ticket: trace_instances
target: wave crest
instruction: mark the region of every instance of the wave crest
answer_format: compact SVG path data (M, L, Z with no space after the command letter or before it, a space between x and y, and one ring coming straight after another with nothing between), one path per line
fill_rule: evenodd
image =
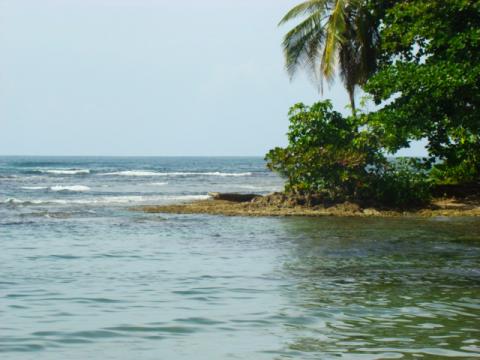
M51 191L58 192L85 192L90 190L91 189L87 186L79 185L75 185L71 186L53 186L49 188Z
M125 205L144 204L148 203L153 204L169 202L170 203L200 200L205 200L211 197L208 195L165 195L153 196L131 195L125 196L108 196L80 199L33 199L23 200L15 198L9 198L5 200L0 200L0 205L15 206L53 205L106 205L110 204L115 205Z
M105 173L99 175L108 176L135 176L139 177L162 176L166 177L185 176L209 176L232 177L239 177L250 176L254 175L250 172L236 173L212 172L160 172L141 170L130 170L126 171L122 171Z
M90 174L90 170L88 169L47 169L45 170L38 170L38 172L46 174L57 175L83 175Z

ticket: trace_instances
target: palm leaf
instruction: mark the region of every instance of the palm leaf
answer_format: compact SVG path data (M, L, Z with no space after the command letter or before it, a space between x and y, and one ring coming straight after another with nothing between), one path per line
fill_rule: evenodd
M293 76L300 65L307 65L310 69L314 68L318 62L318 42L321 42L324 36L323 29L320 25L320 15L317 12L306 19L287 33L284 39L283 44L287 71L292 78Z
M305 15L311 14L317 12L322 12L322 13L326 10L329 0L308 0L296 6L289 11L281 20L278 25L282 25L298 17Z
M325 39L325 43L321 63L321 70L327 81L332 81L334 76L334 71L336 60L337 51L344 40L344 33L346 29L345 22L345 5L349 2L346 0L337 0L328 21Z
M362 85L375 70L376 64L376 51L379 41L377 21L369 11L366 0L310 0L297 5L282 18L279 25L300 17L307 16L304 20L287 33L284 38L283 45L287 71L291 78L300 67L305 68L308 74L312 75L316 83L323 89L323 78L332 83L335 76L335 70L338 65L340 77L350 97L353 112L355 113L354 95L356 86Z

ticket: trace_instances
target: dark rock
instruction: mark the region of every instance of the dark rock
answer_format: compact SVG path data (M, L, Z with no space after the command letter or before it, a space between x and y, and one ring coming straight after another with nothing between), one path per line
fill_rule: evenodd
M223 193L214 192L207 194L210 196L215 200L221 200L235 202L250 202L255 199L262 196L256 194L252 194L230 193Z

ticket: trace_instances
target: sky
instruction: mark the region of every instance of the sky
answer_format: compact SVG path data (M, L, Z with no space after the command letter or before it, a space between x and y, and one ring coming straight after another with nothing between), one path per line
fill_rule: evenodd
M29 155L208 156L262 156L273 147L286 145L289 107L298 102L312 103L323 98L330 98L338 111L347 113L348 97L339 82L324 90L323 94L301 73L291 82L284 68L281 40L289 26L277 27L278 21L298 0L19 0L0 0L0 155ZM414 144L404 155L421 155L424 151L421 144Z

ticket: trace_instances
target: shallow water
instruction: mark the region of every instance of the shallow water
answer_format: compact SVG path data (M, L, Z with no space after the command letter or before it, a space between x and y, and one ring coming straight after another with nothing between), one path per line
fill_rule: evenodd
M269 191L279 184L279 180L264 172L261 159L197 159L195 166L182 164L182 160L149 159L144 162L117 159L79 160L73 165L64 159L60 166L55 160L21 159L2 158L0 170L0 238L0 359L295 359L480 359L480 221L472 218L398 219L323 218L233 218L199 215L165 215L137 213L127 210L130 205L154 200L178 201L180 196L201 196L218 186L248 185ZM168 178L161 190L144 190L156 177ZM63 169L89 169L89 174L58 174L44 171ZM89 186L87 191L52 191L51 186ZM194 175L138 175L139 171L162 172L190 172ZM137 175L101 175L120 171L137 171ZM243 174L238 176L201 175L197 172ZM109 200L130 196L124 203ZM48 189L26 190L21 187L41 187ZM166 160L173 163L161 169ZM110 201L92 201L104 197ZM18 162L25 165L19 172Z

